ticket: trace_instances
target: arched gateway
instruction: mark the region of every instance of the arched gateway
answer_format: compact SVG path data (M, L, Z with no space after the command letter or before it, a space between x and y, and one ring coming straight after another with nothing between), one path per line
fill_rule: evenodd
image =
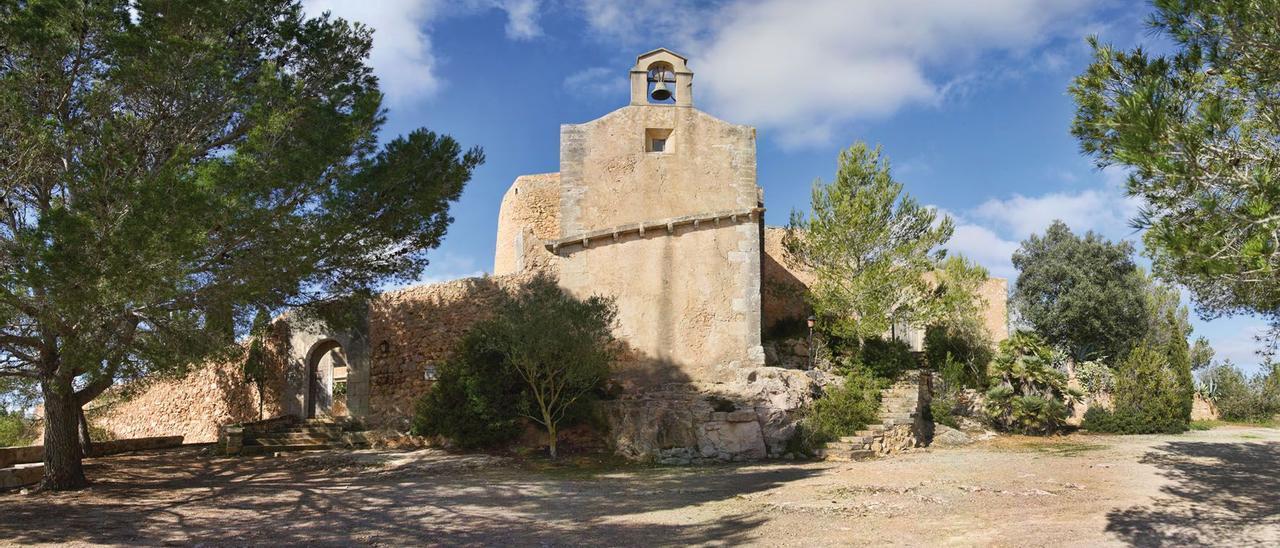
M286 318L290 326L290 351L285 413L303 418L344 417L363 417L369 414L369 391L368 342L364 326L347 329L331 329L323 320L293 316Z

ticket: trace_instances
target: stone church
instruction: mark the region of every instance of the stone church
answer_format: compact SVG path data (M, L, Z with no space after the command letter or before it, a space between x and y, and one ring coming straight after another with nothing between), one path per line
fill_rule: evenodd
M780 454L794 428L795 411L812 399L821 374L802 369L804 348L765 339L784 325L800 324L809 315L802 296L809 274L788 264L781 254L781 229L764 226L764 195L756 180L756 129L720 120L694 108L693 73L686 58L664 48L641 54L630 71L631 103L592 121L560 126L560 172L517 177L501 201L492 276L412 287L383 294L372 300L359 327L338 330L287 315L275 324L279 371L260 396L232 364L211 364L181 380L158 380L96 411L96 422L121 437L183 434L191 441L215 439L220 426L285 415L303 417L351 415L370 425L404 429L412 416L414 401L430 388L436 369L471 324L484 316L495 297L537 274L553 275L566 290L578 296L603 295L615 298L619 310L616 334L629 351L614 373L624 393L606 404L610 425L609 441L618 453L634 458L739 460ZM1006 337L1005 280L992 279L983 290L988 303L987 326L996 341ZM897 334L919 349L919 334L908 328Z

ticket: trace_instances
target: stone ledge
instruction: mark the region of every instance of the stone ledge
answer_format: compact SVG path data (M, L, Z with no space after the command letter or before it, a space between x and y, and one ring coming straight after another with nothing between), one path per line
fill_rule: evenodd
M643 235L648 231L665 230L669 233L673 233L676 227L692 225L696 229L704 222L714 223L718 226L722 220L727 220L734 224L738 223L740 219L754 221L757 215L763 214L765 208L755 207L741 210L717 212L636 223L591 231L569 237L545 241L544 245L547 250L557 254L562 247L574 246L589 247L592 241L608 240L615 241L623 236L634 234Z
M89 457L107 456L126 452L177 447L183 444L184 436L168 436L166 437L151 437L97 442L93 443L93 452ZM30 446L7 448L0 448L0 468L7 468L16 464L25 464L43 462L45 448L41 445Z
M32 484L39 482L43 476L44 468L43 464L32 464L9 468L0 469L0 489L14 488Z

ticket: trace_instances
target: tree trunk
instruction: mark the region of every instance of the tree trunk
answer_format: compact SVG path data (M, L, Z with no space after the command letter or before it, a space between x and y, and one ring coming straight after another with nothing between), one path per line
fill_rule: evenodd
M91 436L90 426L85 414L83 406L77 405L80 441L83 456L88 457L93 455L93 444Z
M548 426L549 442L549 455L551 459L555 459L558 457L557 448L557 430L553 422L552 425Z
M78 437L79 411L80 407L75 397L70 378L52 377L43 379L41 383L45 409L44 442L44 476L40 485L40 490L70 490L82 488L88 484L83 471L81 446Z
M549 438L549 455L551 459L557 459L557 426L555 421L553 420L552 415L546 407L542 405L543 424L545 425Z

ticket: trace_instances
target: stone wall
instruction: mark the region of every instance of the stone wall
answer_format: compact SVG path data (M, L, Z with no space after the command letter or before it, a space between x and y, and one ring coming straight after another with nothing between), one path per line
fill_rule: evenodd
M1210 420L1217 420L1220 418L1217 407L1210 401L1205 399L1198 393L1194 395L1191 420L1195 421Z
M92 425L106 430L112 439L124 439L171 436L183 436L187 443L216 442L222 425L259 419L259 400L257 387L247 380L240 360L212 362L196 368L182 377L154 377L116 388L102 395L87 408L86 415ZM274 364L270 369L262 411L264 417L278 416L284 412L284 400L288 364L273 352ZM280 349L279 338L274 338L268 347L274 351Z
M807 288L814 280L813 274L802 266L790 263L786 256L782 243L786 230L781 227L765 226L763 237L762 268L762 324L766 334L779 328L781 322L803 322L811 311L804 298Z
M431 387L428 372L445 360L472 324L491 315L493 303L502 292L511 290L528 277L505 276L464 279L391 291L378 296L369 304L367 334L369 348L367 401L351 406L371 425L407 429L416 400ZM206 364L181 377L150 379L114 390L97 400L88 412L92 425L106 429L113 438L182 435L190 442L214 442L222 426L259 420L257 388L245 378L240 360ZM316 345L332 340L352 344L349 334L323 332L323 328L304 326L285 317L278 320L269 344L272 363L262 417L302 416L307 359Z
M503 275L538 269L541 265L529 260L525 252L530 244L540 244L542 240L558 239L561 234L559 219L561 194L560 173L519 176L503 196L497 222L497 236L493 275Z
M987 307L983 317L984 324L994 343L998 343L1008 339L1008 314L1007 310L1008 292L1008 279L992 277L988 279L979 291L980 296L986 301Z
M447 359L459 341L475 322L491 316L493 303L505 292L513 289L528 277L514 275L464 279L403 289L382 294L371 303L369 311L370 371L370 412L367 418L371 424L406 428L411 420L416 400L431 387L429 373Z

